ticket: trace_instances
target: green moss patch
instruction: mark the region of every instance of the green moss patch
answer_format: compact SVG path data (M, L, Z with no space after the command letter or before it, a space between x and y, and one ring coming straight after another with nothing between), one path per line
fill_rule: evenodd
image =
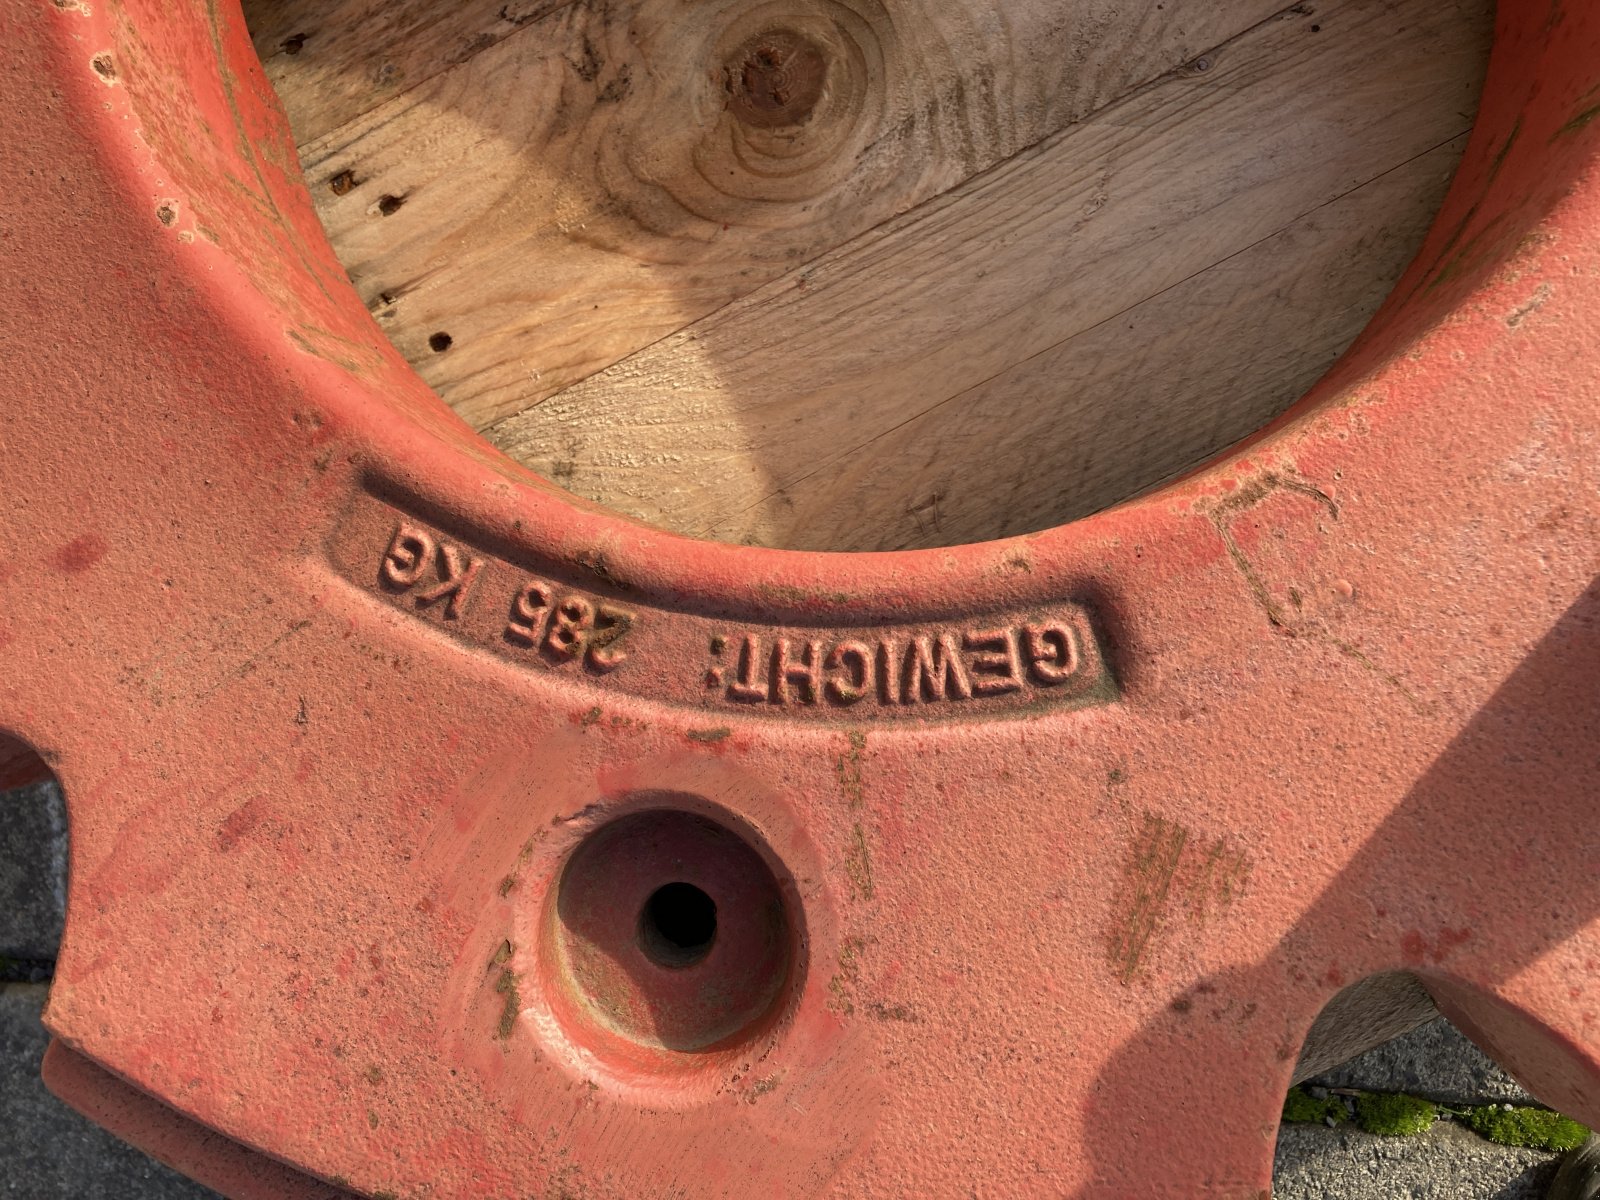
M1558 1152L1571 1151L1584 1143L1591 1132L1584 1126L1560 1114L1543 1108L1491 1104L1462 1108L1438 1104L1407 1094L1345 1091L1353 1099L1355 1124L1368 1134L1391 1137L1415 1136L1427 1133L1441 1117L1449 1117L1485 1139L1502 1146ZM1303 1087L1293 1087L1286 1094L1282 1115L1284 1124L1339 1124L1349 1119L1346 1105L1340 1096L1317 1097Z
M1490 1104L1465 1110L1457 1114L1458 1119L1481 1136L1503 1146L1532 1148L1550 1151L1568 1151L1584 1143L1589 1131L1585 1127L1555 1112L1536 1108L1494 1105Z
M1286 1095L1282 1116L1283 1123L1299 1124L1326 1123L1330 1117L1335 1124L1347 1120L1347 1112L1343 1103L1335 1097L1315 1098L1300 1087L1293 1087Z
M1429 1101L1404 1094L1364 1093L1356 1098L1356 1121L1360 1128L1369 1133L1381 1136L1412 1136L1427 1132L1437 1121L1440 1111L1437 1105Z

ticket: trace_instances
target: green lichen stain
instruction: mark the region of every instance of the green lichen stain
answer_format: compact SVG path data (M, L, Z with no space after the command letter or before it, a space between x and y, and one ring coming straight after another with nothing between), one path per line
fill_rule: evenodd
M859 811L864 805L864 787L862 773L863 752L866 746L866 734L858 729L847 732L849 750L836 760L836 771L847 806L853 811ZM845 857L845 869L856 899L871 900L875 893L871 860L863 823L859 819L853 822L851 830L851 843Z
M509 1038L515 1027L517 1017L521 1009L521 1003L516 974L508 969L502 969L494 990L505 998L497 1028L497 1036L501 1041Z
M1574 1150L1586 1140L1589 1130L1571 1119L1549 1110L1527 1107L1505 1107L1492 1104L1469 1109L1458 1114L1458 1119L1481 1136L1502 1146L1531 1148L1552 1151Z
M1347 1120L1348 1115L1344 1105L1338 1098L1331 1096L1320 1100L1312 1096L1299 1086L1290 1089L1285 1099L1282 1116L1282 1122L1293 1124L1308 1124L1325 1123L1329 1118L1335 1123L1341 1123Z
M846 733L850 749L836 760L836 770L845 799L851 809L861 808L864 801L864 790L862 774L862 755L866 745L866 734L859 730L851 730Z
M1189 835L1185 827L1150 814L1145 814L1126 869L1130 895L1113 929L1110 944L1110 957L1120 979L1126 984L1132 980L1165 910L1168 895Z
M1440 1114L1439 1106L1429 1101L1401 1093L1364 1093L1356 1098L1356 1122L1366 1133L1382 1136L1412 1136L1427 1132L1436 1122Z
M920 1023L920 1018L910 1006L903 1004L888 1004L881 1002L872 1002L868 1007L868 1013L875 1020L887 1022Z
M847 853L845 867L855 895L862 900L872 900L875 893L872 866L863 825L858 821L853 824L851 845Z
M841 1015L851 1015L855 1012L854 995L860 973L859 956L865 945L861 938L849 938L841 945L838 955L839 970L829 981L829 989L832 999L830 1006Z

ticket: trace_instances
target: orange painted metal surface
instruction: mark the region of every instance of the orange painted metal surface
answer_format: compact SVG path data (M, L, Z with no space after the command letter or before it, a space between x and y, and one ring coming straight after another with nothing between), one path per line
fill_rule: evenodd
M1250 443L1183 481L1090 520L1005 542L895 555L807 555L697 543L635 526L580 503L494 453L443 407L387 345L332 259L299 180L288 134L232 4L3 0L0 9L0 284L7 334L0 411L0 727L41 754L64 783L73 827L68 929L47 1015L52 1086L109 1126L235 1196L1243 1196L1266 1194L1280 1099L1306 1028L1340 986L1379 969L1415 970L1455 1018L1551 1105L1600 1123L1600 703L1600 8L1507 0L1473 147L1423 254L1362 340L1298 408Z

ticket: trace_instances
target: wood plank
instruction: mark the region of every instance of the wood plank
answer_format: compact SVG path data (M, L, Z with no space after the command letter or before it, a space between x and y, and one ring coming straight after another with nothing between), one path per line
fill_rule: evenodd
M467 60L533 22L576 0L337 0L242 0L242 7L258 56L287 110L297 143L303 144L320 137L388 100Z
M906 526L919 486L942 495L938 541L1033 528L1095 508L1218 449L1282 406L1329 353L1324 322L1351 334L1382 295L1377 286L1354 298L1348 280L1390 278L1414 245L1386 232L1352 243L1350 272L1338 287L1296 291L1306 366L1267 369L1260 405L1206 415L1219 395L1182 386L1121 391L1146 378L1123 376L1093 407L1075 407L1075 375L1027 374L1049 351L1293 226L1346 195L1460 136L1470 125L1492 28L1488 0L1333 0L1257 27L1208 56L1208 69L1176 73L951 192L488 431L495 444L576 491L668 528L766 544L840 547L926 543L930 532ZM1137 358L1161 343L1173 370L1193 355L1235 381L1263 351L1252 331L1297 276L1292 270L1254 288L1243 283L1227 305L1256 315L1219 325L1196 312L1171 314L1180 343L1153 333L1101 344L1099 354ZM982 447L999 435L1015 445L1074 441L1074 476L1042 483ZM1433 182L1393 201L1403 211L1379 228L1417 232L1438 202L1437 157L1428 160ZM930 441L899 431L941 404L944 435ZM1313 241L1300 234L1276 245L1306 253L1307 270L1327 275ZM1143 410L1133 426L1106 415L1118 403ZM861 484L861 470L909 488ZM1102 368L1089 379L1119 380Z
M1318 208L1268 238L859 446L852 446L701 535L724 540L779 543L798 549L889 550L976 541L1035 530L1091 513L1202 460L1259 428L1305 391L1359 333L1420 243L1466 145L1465 134Z
M591 0L547 10L461 63L436 71L407 66L425 80L300 146L308 182L336 251L396 345L459 412L479 427L511 414L720 308L777 275L950 188L1274 13L1283 0L1222 0L1181 6L1160 0L802 0L708 0L687 17L681 0ZM298 82L280 70L273 76L291 114L330 89L322 72ZM367 80L375 69L355 48L327 69ZM321 45L359 38L355 27L338 36L324 22ZM289 60L308 63L318 40L309 38ZM328 119L321 108L298 127L316 129ZM367 13L373 0L344 0L346 10Z

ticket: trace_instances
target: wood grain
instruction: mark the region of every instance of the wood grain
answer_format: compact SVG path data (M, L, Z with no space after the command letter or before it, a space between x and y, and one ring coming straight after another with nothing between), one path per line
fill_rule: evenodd
M859 445L846 445L776 493L700 532L723 540L769 541L800 549L886 550L974 541L1043 528L1106 507L1252 433L1305 391L1360 331L1423 236L1466 144L1463 135L1316 209L1270 237Z
M319 14L309 0L248 0L253 29L296 129L308 182L336 251L392 340L460 413L480 427L523 409L745 295L766 281L941 193L1272 15L1282 0L1077 0L703 0L687 11L681 0L605 0L500 6L338 1Z
M259 57L286 106L297 141L303 145L364 114L383 101L403 93L468 60L523 27L577 0L243 0L243 10Z
M1357 332L1419 242L1471 122L1491 31L1490 0L1324 0L1279 9L1279 0L1178 4L1165 0L704 0L687 14L679 0L243 0L254 38L293 121L312 190L336 250L386 331L435 389L505 450L577 492L663 526L728 540L821 549L883 549L1002 536L1090 513L1216 452L1285 408Z
M488 431L496 444L572 489L662 526L729 540L819 548L890 548L1020 532L1090 511L1216 451L1282 409L1355 333L1417 244L1474 113L1491 27L1485 0L1333 0L1290 10L1089 119Z

